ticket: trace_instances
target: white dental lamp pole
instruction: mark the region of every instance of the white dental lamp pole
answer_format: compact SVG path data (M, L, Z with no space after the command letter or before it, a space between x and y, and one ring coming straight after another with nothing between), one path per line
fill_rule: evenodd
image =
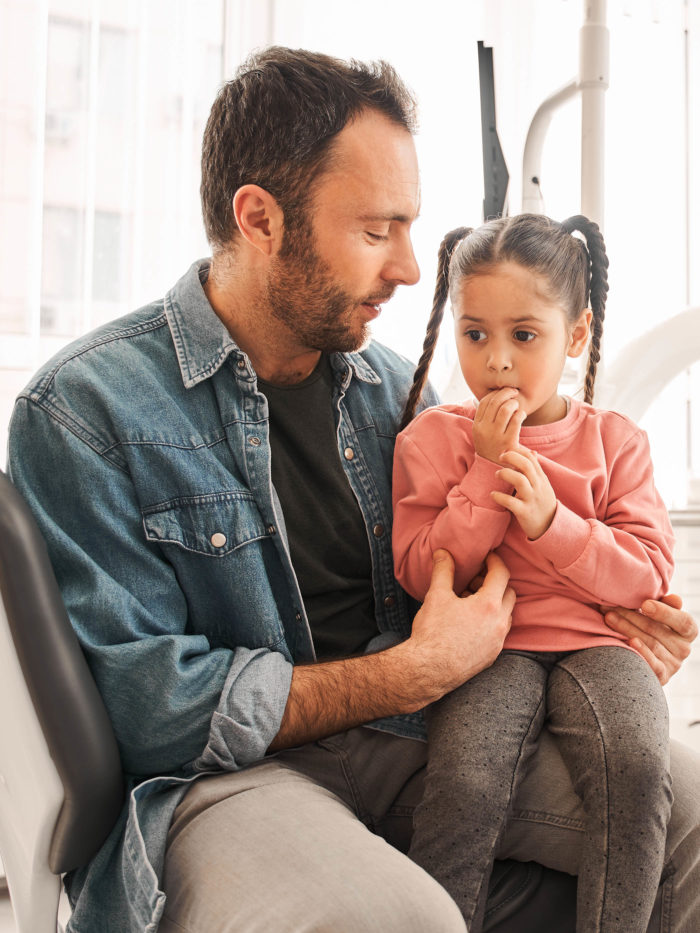
M540 187L542 152L546 135L553 113L564 103L580 91L582 100L581 141L581 212L603 228L604 208L605 92L609 85L609 32L606 25L607 0L584 0L584 22L579 35L579 76L546 99L535 113L528 132L523 155L523 189L522 206L523 212L543 213L544 208Z
M605 93L609 85L609 32L606 26L606 0L584 0L585 10L585 20L580 32L580 61L579 84L582 96L581 181L581 210L584 215L593 220L603 229L604 217L604 165L605 143Z

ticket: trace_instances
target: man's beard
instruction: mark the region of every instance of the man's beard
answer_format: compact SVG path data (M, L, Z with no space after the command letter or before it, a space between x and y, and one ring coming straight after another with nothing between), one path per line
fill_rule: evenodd
M303 231L298 228L285 234L286 241L272 269L266 295L273 317L278 320L307 348L324 352L352 352L365 346L371 336L368 324L359 317L359 307L364 303L375 304L388 300L395 288L387 286L378 294L361 298L351 295L333 281L328 265L315 251L310 231L311 225L307 222Z

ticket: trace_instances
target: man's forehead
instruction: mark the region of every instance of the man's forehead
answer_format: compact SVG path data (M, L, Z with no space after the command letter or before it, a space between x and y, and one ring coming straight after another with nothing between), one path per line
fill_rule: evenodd
M328 164L319 181L321 186L329 189L361 218L371 221L394 221L412 223L417 217L420 207L420 179L413 137L407 130L380 114L367 114L355 119L336 137Z

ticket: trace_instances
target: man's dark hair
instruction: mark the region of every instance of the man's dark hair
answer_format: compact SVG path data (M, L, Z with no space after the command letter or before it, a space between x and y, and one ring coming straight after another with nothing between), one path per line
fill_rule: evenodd
M243 184L257 184L272 194L283 210L286 231L303 215L312 182L328 165L329 150L334 138L360 111L376 110L413 134L416 130L416 106L414 98L392 67L384 61L364 63L353 60L347 62L319 53L272 46L250 56L238 70L234 78L222 86L213 105L203 136L201 198L206 235L214 248L224 248L238 232L231 202L235 193Z

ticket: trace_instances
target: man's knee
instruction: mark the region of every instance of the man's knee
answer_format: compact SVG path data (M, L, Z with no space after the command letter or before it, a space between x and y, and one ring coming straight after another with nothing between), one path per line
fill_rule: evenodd
M199 933L203 928L209 933L231 933L243 929L250 933L329 933L336 930L345 933L466 933L466 926L457 905L439 884L405 856L393 849L393 855L368 860L362 866L340 859L332 878L327 875L322 881L312 872L304 876L293 869L294 883L291 887L276 877L263 878L254 898L236 885L233 878L226 884L219 869L218 881L182 877L183 890L170 885L161 930L176 933Z
M402 872L375 879L371 892L358 890L354 914L354 926L344 926L340 917L336 925L331 924L327 929L340 929L360 933L440 933L466 933L466 927L459 908L444 888L419 867L402 855L406 863L400 867ZM352 884L352 879L347 879L348 884Z
M270 762L253 772L218 776L194 787L177 812L169 838L163 881L167 899L164 913L173 930L214 933L250 932L298 933L335 930L345 933L465 933L465 926L457 906L444 889L411 860L363 825L344 803L306 777Z

